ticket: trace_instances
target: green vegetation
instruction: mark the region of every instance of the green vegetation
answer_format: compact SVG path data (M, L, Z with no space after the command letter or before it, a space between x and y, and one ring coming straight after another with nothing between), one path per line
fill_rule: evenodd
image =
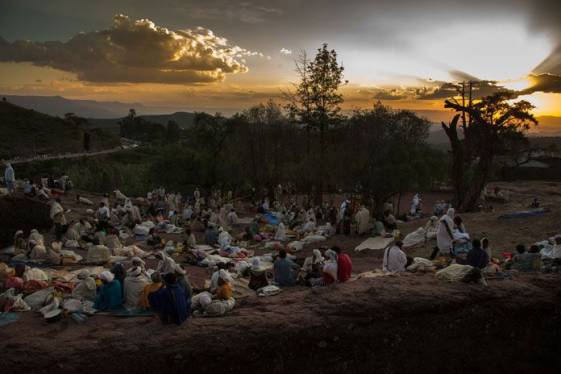
M84 134L89 134L90 150L94 151L119 146L119 139L113 135L107 134L100 130L87 131L82 123L75 121L76 117L68 117L64 119L54 117L31 110L22 108L2 100L0 104L0 136L2 140L2 146L0 150L0 158L27 157L44 154L56 154L70 152L84 152Z

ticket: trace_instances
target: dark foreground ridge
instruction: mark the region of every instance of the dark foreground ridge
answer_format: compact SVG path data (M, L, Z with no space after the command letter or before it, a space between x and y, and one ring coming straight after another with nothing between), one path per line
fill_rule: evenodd
M326 289L289 289L274 298L254 298L242 303L230 316L214 319L200 318L191 320L180 328L163 326L154 319L112 319L100 316L83 325L68 322L49 326L27 313L25 324L13 324L0 330L1 372L8 372L16 368L19 372L40 373L54 372L61 373L152 373L158 371L173 373L343 373L401 373L410 372L485 373L558 373L561 368L561 276L554 274L523 276L511 281L490 280L488 286L442 283L432 275L414 275L363 279Z

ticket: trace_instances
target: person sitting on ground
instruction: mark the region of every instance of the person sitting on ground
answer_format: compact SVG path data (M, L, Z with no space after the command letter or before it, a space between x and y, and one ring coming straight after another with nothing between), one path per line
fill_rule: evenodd
M63 207L62 207L60 198L56 198L52 203L50 212L50 216L55 226L55 236L57 240L61 240L64 233L65 233L67 220L65 216Z
M216 264L216 271L212 274L210 282L209 290L211 293L215 293L217 288L218 288L218 279L220 278L221 272L219 271L223 270L227 272L222 276L228 275L229 276L231 275L225 270L228 268L228 264L223 262L221 262ZM229 281L233 282L233 279L229 279Z
M392 231L396 229L397 229L397 222L395 216L389 211L385 211L387 212L384 212L383 222L387 231Z
M225 270L220 270L217 285L218 286L215 293L216 299L221 300L227 300L233 297L233 292L230 280L233 279L229 275Z
M158 291L151 293L148 297L149 303L154 311L158 313L160 319L163 324L175 324L179 326L189 318L190 308L190 299L188 300L182 287L180 287L174 273L169 273L164 276L165 287L160 288Z
M338 281L342 283L347 281L351 278L352 270L352 261L349 255L343 252L343 250L339 247L335 246L331 249L337 253L337 260L338 270L337 277Z
M427 242L431 240L436 238L437 233L438 229L438 222L439 220L437 216L432 216L427 223L424 228L425 232L425 242Z
M108 247L99 244L99 238L94 238L92 243L89 245L86 257L86 261L89 263L104 263L108 262L111 257L111 252Z
M516 270L522 272L529 272L539 270L539 263L535 260L539 258L539 254L535 252L531 253L526 251L526 247L522 244L516 245L517 254L514 255L511 262L511 269Z
M492 250L490 246L490 242L488 238L485 237L481 239L481 245L483 249L487 254L489 259L489 261L491 261L493 257L492 254Z
M158 235L155 233L155 229L154 228L150 228L149 233L146 239L147 246L148 245L157 247L162 245L162 238Z
M296 280L297 272L299 268L298 265L288 258L286 250L281 249L277 258L274 263L274 280L277 286L282 287L289 287L294 285Z
M32 197L36 196L37 190L35 186L30 179L27 179L24 184L23 189L24 195L28 197Z
M42 241L38 242L34 240L28 240L28 245L31 249L30 253L29 254L29 259L33 261L37 261L41 262L47 259L47 250L43 242Z
M257 257L253 257L251 266L249 269L249 280L248 287L253 290L257 291L259 289L269 285L269 282L266 274L266 270L261 267L260 259Z
M126 276L124 280L124 307L128 309L132 309L137 307L139 303L140 297L145 287L149 282L144 273L141 266L135 266L128 270Z
M277 229L274 236L274 240L279 241L287 241L286 230L284 223L280 222L278 225Z
M122 286L113 273L109 271L104 271L100 273L99 278L102 282L102 284L99 289L94 306L95 309L99 311L106 311L118 309L122 308Z
M153 272L150 277L152 282L145 285L139 298L139 305L141 308L150 309L149 295L157 291L163 287L162 279L160 273L156 272Z
M238 217L236 212L235 209L232 208L228 214L227 216L227 220L228 224L230 227L234 226L238 224Z
M337 282L338 274L337 253L330 249L325 252L327 259L324 265L322 271L322 276L320 284L311 280L310 279L310 283L314 286L320 285L321 286L325 286L333 284Z
M219 234L214 224L209 224L205 232L205 243L212 246L216 245L218 242L218 238Z
M28 254L27 253L27 242L24 236L24 232L21 230L17 230L14 236L14 256L19 256Z
M467 255L466 264L479 269L483 269L487 266L489 262L489 258L487 254L481 246L481 241L478 239L474 239L472 242L472 248Z
M406 268L409 264L408 258L405 253L402 249L403 245L403 241L396 241L394 245L387 248L384 253L383 262L383 271L388 272L405 272Z
M72 297L77 299L95 302L96 298L96 284L95 280L87 269L82 269L77 276L78 282L76 286L72 291Z
M300 270L298 278L299 282L303 283L308 284L310 279L317 279L322 277L322 271L325 261L324 257L319 249L314 249L311 256L306 257L302 266Z
M197 245L196 239L194 234L192 231L190 226L189 226L185 228L185 234L187 238L184 242L185 244L187 249L194 249Z

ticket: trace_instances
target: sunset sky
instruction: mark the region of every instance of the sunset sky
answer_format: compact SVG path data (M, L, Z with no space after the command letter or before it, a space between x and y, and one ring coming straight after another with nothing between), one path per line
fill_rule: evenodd
M271 98L277 98L295 81L294 60L304 50L311 56L324 41L337 51L349 83L343 88L346 109L369 106L378 99L396 108L441 110L443 99L454 94L449 84L465 80L480 80L480 94L487 94L502 88L510 89L536 106L536 115L561 115L561 1L456 1L452 0L358 1L283 0L257 1L216 0L110 0L83 1L73 0L0 0L0 93L14 95L58 95L74 99L132 102L175 110L237 111Z

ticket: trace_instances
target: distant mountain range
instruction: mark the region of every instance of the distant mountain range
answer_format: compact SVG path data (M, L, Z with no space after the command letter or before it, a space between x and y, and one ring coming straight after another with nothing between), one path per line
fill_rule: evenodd
M28 96L0 95L6 98L9 102L22 107L35 110L49 115L63 117L67 113L73 113L79 117L107 119L110 118L121 118L125 116L129 113L129 109L134 108L138 114L145 114L168 113L172 111L168 108L149 107L139 103L103 102L92 100L79 100L69 99L59 96Z
M89 100L79 100L69 99L59 96L28 96L0 95L6 98L8 102L54 116L63 117L65 113L73 113L78 116L87 118L92 128L102 128L114 131L118 129L118 122L129 113L129 109L134 108L139 116L151 122L165 124L171 120L175 121L183 128L187 128L193 123L194 113L180 111L175 113L173 108L163 108L148 106L138 103L104 102ZM440 126L441 121L447 122L453 117L449 111L441 110L414 110L418 115L426 118L435 125L431 130L430 139L431 144L438 144L447 143L447 139ZM549 116L536 117L540 123L538 127L531 129L530 136L561 136L561 117Z

